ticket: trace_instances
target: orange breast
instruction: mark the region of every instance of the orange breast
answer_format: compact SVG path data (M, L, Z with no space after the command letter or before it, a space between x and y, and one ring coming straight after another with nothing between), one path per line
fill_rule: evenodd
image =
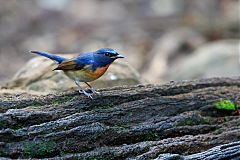
M102 76L106 71L108 68L110 64L109 65L105 65L107 66L97 68L94 72L89 68L91 67L87 67L83 69L74 71L65 71L65 74L69 77L74 80L77 78L81 81L84 82L90 82L95 80Z
M93 79L97 79L98 78L104 74L108 68L110 64L104 67L100 67L98 68L93 72L88 72L89 76L93 78Z

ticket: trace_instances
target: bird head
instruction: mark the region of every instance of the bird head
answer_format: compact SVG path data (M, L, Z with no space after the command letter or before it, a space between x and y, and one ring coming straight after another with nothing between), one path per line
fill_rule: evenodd
M106 59L110 59L115 60L119 58L124 58L124 56L120 55L118 52L110 48L103 48L98 50L95 52L95 53L106 58Z
M115 60L119 58L123 58L125 57L121 55L116 51L110 48L103 48L101 49L100 49L94 52L94 58L97 63L98 66L105 66L112 63Z

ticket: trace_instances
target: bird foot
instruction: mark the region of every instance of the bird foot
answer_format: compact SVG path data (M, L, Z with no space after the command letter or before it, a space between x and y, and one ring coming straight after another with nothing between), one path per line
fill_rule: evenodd
M93 92L90 90L84 91L86 90L79 90L79 93L82 94L86 95L87 97L93 99L92 94L93 96ZM89 91L90 91L90 92L89 93Z
M98 92L93 88L89 88L91 89L87 89L86 92L89 93L93 94L100 95L100 92ZM83 92L82 91L82 93L83 93Z
M83 91L83 94L87 96L89 98L93 99L92 95L94 94L92 93L88 93L87 91Z

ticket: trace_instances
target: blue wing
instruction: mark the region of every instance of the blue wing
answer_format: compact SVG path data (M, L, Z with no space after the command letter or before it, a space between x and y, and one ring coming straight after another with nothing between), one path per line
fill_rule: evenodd
M54 70L80 70L86 67L87 66L92 66L94 64L93 53L83 53L85 54L81 54L77 57L72 59L66 60L59 64L59 66Z

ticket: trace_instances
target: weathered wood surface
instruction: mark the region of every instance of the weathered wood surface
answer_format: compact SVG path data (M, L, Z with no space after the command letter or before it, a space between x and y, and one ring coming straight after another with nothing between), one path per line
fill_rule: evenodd
M179 82L172 82L168 84L160 86L156 85L141 85L130 87L118 87L101 90L101 95L95 96L93 100L87 98L77 92L60 93L56 95L40 96L23 93L20 94L0 93L0 153L1 157L12 158L33 158L72 159L74 158L83 159L170 159L174 157L177 159L203 159L212 156L223 158L223 154L233 159L239 159L240 149L240 117L232 112L220 111L214 108L214 103L221 99L235 99L239 104L240 88L240 78L211 78L213 79ZM219 146L219 145L230 143L227 145ZM218 145L217 148L209 149Z
M203 152L195 154L184 156L183 156L176 154L162 154L157 158L155 160L193 160L239 160L240 158L240 141L235 142L222 145L215 147Z

